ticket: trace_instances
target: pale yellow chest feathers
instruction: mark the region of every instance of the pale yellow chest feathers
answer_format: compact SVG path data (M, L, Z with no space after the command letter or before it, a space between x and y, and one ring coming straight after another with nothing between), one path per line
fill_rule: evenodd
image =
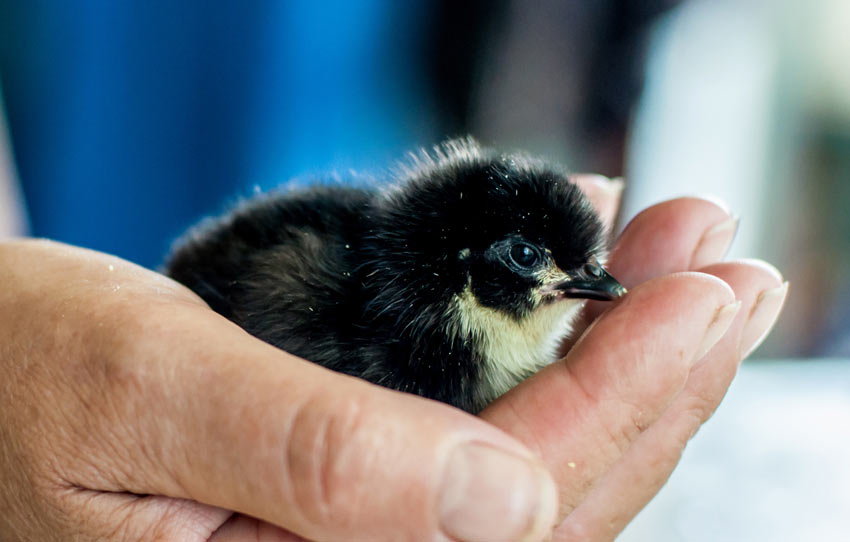
M487 402L495 399L535 372L557 360L562 341L569 335L585 300L567 299L541 305L524 318L518 320L500 311L481 305L467 286L462 294L455 296L451 308L455 316L454 320L460 328L455 331L479 345L485 359L481 392Z

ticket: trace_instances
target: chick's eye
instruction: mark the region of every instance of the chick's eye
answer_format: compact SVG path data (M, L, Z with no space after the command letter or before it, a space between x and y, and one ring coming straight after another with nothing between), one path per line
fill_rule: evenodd
M514 263L521 267L528 268L534 267L537 263L539 259L539 251L534 247L526 243L515 243L510 250L510 256Z

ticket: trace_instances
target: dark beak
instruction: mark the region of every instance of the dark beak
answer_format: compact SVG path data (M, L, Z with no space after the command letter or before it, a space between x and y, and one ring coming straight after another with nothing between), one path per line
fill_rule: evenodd
M555 285L552 289L558 292L565 297L606 301L612 300L620 297L626 294L627 290L612 276L606 271L599 266L594 266L593 273L587 273L585 277L572 280L565 281Z

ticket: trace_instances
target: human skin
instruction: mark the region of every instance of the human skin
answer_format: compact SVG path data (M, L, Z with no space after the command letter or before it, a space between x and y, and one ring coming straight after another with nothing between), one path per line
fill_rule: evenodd
M731 218L723 208L705 200L681 199L650 208L635 219L618 240L608 267L632 291L616 306L588 305L586 322L593 322L565 357L514 389L476 417L442 404L379 387L329 371L262 343L209 309L196 295L167 278L107 255L43 241L18 241L0 245L0 521L0 540L122 541L467 540L611 540L659 489L672 470L689 438L716 408L743 357L776 321L786 290L777 271L756 261L719 263L729 242L717 239L717 227ZM581 184L605 217L612 218L619 192L601 178L579 177Z

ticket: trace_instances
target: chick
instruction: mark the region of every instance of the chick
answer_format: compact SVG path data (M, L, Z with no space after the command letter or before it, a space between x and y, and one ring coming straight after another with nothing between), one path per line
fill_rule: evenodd
M196 292L216 311L268 343L323 366L394 389L438 400L474 413L558 357L559 349L586 299L608 300L624 295L625 289L600 266L605 250L605 229L587 199L559 168L520 154L501 155L465 139L448 141L430 153L415 154L398 171L390 188L317 187L272 193L249 200L222 218L206 220L177 243L165 272Z

